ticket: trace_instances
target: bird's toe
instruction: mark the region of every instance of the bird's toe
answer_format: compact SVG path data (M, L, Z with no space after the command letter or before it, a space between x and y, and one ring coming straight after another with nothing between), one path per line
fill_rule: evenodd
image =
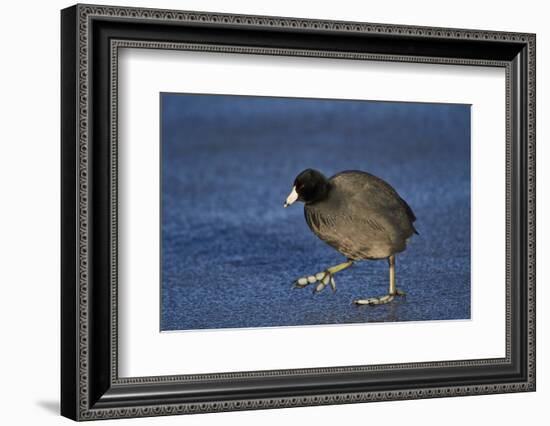
M320 272L316 274L315 275L316 280L321 281L322 281L326 274L326 272L322 271L324 272Z
M317 279L318 283L314 290L314 293L318 293L325 289L326 286L330 284L334 291L335 287L334 280L331 275L327 272L320 272L315 275L316 279Z
M330 285L332 289L333 292L336 292L336 286L334 278L331 275L330 280Z
M353 303L357 305L376 305L385 304L390 302L394 300L396 296L405 296L405 293L402 291L397 289L394 294L387 294L383 296L357 299L353 300Z
M333 291L336 291L336 285L332 274L328 271L323 271L315 274L302 277L294 281L294 288L303 288L311 284L315 284L313 291L314 293L318 293L325 289L329 284Z
M297 288L302 288L308 285L309 285L309 283L307 277L303 277L301 278L300 278L295 281L294 282L294 287Z
M326 286L323 282L319 282L321 283L318 283L316 287L315 287L313 292L316 293L318 293L322 291Z

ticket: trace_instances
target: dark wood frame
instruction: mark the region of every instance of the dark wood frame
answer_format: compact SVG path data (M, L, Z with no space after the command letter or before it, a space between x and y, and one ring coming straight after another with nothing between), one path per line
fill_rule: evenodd
M535 35L527 34L345 22L82 5L76 5L61 12L62 86L62 176L61 391L61 414L76 420L267 408L526 391L535 391ZM117 363L117 173L116 126L117 50L121 47L209 50L248 54L315 56L359 60L382 60L505 67L507 79L506 250L507 349L505 358L370 366L337 366L317 369L263 371L204 375L119 378Z

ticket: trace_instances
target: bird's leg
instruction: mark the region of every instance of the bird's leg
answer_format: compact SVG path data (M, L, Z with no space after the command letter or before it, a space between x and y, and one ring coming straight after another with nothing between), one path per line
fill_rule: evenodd
M396 296L405 296L404 292L396 288L395 279L395 256L391 255L388 259L389 269L389 293L386 295L378 297L374 297L363 299L356 299L352 302L358 305L375 305L388 303L392 301Z
M294 282L294 287L299 288L303 288L311 284L317 283L314 289L314 292L319 292L323 290L329 283L333 291L336 291L336 287L333 275L336 273L348 268L353 265L353 261L349 259L347 261L331 267L321 272L315 273L317 274L302 277L298 279Z

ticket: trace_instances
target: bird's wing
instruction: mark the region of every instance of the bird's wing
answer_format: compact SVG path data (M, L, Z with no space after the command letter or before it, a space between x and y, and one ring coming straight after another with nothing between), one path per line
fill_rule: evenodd
M393 245L391 224L385 218L374 212L363 211L359 214L352 212L344 214L322 212L314 207L307 206L304 210L306 221L311 230L322 240L350 258L360 258L375 257L375 251L383 249Z
M348 193L354 201L362 204L367 208L395 216L397 220L404 221L405 217L411 225L417 219L412 209L408 204L397 192L393 187L383 180L369 173L360 171L347 171L338 174L331 178L331 182L342 190Z

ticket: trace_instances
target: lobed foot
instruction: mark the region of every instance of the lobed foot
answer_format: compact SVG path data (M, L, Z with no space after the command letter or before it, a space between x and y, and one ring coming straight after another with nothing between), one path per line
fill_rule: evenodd
M356 299L352 302L357 305L374 305L385 304L391 302L397 296L406 296L405 292L401 291L402 290L397 289L395 294L389 294L382 296L363 299Z
M315 274L299 278L294 283L294 288L303 288L307 286L312 284L316 284L314 288L314 293L318 293L322 291L328 285L330 285L334 293L336 291L336 287L334 279L332 274L327 270Z

